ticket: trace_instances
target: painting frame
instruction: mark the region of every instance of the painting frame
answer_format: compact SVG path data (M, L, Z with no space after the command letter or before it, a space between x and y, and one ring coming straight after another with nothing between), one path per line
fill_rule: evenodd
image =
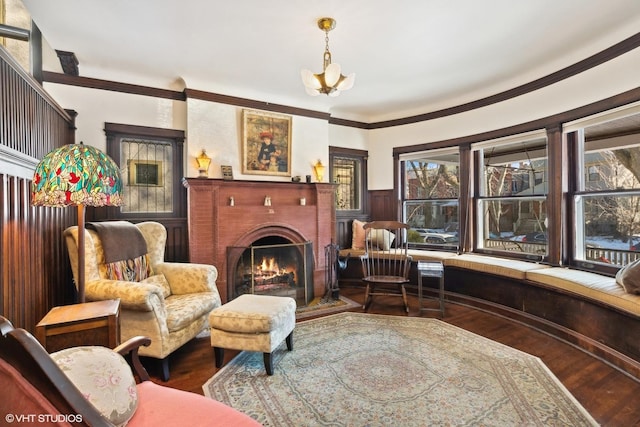
M291 161L292 141L292 117L288 115L244 109L242 113L242 174L251 174L290 177L292 173Z
M128 175L128 185L139 186L161 187L164 185L163 166L163 161L149 160L130 159L127 161Z
M233 180L233 170L231 165L221 165L221 169L222 177L225 180Z

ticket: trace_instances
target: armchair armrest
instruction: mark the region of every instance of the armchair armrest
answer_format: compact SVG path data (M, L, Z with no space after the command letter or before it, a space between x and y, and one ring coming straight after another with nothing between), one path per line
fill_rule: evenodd
M140 382L149 381L150 379L148 373L140 361L138 352L139 346L148 346L152 343L150 337L138 336L134 336L112 350L123 356L130 355L128 360L132 366L134 373L139 377Z
M203 292L217 292L216 280L218 276L218 272L215 266L204 264L163 262L154 266L155 273L160 273L164 274L171 289L171 293L176 295Z
M122 308L143 311L152 311L154 297L162 301L164 300L161 288L153 284L103 279L86 282L85 293L88 300L93 300L120 299Z

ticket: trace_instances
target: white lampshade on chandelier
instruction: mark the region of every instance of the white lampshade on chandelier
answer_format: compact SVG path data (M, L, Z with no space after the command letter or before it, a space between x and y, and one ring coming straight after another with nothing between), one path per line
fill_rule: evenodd
M323 58L323 73L316 74L304 68L301 72L302 79L308 94L312 96L316 96L322 93L331 96L338 96L341 92L352 88L355 80L355 73L352 73L347 76L342 75L340 65L331 62L331 54L329 50L329 39L328 34L336 25L336 21L331 18L326 17L318 19L318 27L325 32L325 50Z

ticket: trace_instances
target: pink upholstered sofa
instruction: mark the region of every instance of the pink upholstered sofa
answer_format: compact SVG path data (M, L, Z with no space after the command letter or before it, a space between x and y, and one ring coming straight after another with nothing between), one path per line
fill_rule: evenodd
M174 389L153 383L140 363L137 354L137 348L140 344L149 345L149 338L137 337L112 350L102 347L75 347L49 355L36 339L28 332L22 329L14 329L8 320L0 316L0 389L4 391L0 403L1 420L9 424L48 426L191 426L260 426L257 422L248 416L224 404L197 394ZM131 362L141 383L136 384L132 370L120 353L131 353Z

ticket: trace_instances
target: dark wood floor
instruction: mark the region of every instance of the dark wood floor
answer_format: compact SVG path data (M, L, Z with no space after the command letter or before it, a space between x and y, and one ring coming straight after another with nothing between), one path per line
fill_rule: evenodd
M631 378L603 362L568 344L533 329L501 317L457 304L447 303L444 321L496 341L539 357L582 405L587 409L597 422L604 426L640 426L640 381ZM213 353L207 338L192 340L172 355L170 360L171 378L165 385L202 394L202 385L216 372ZM369 309L370 313L394 315L404 315L401 298L378 297ZM419 313L417 298L410 296L409 302L411 309L409 316L437 317L437 313L425 312ZM362 302L363 290L354 288L341 289L341 294L358 302ZM148 361L144 361L154 381L159 382L159 365ZM225 363L237 354L237 352L225 351Z

